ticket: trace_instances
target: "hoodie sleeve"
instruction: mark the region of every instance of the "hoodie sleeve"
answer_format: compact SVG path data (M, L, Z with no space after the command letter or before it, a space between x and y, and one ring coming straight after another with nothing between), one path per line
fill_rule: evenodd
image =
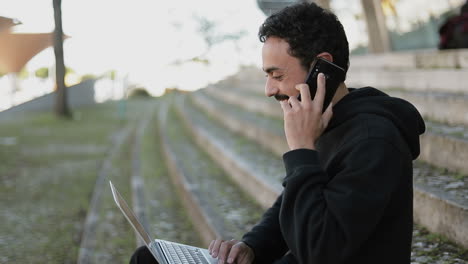
M338 172L331 180L319 164L318 153L313 150L300 149L285 153L283 157L286 168L287 175L283 183L284 188L280 213L280 220L281 230L289 249L298 263L319 263L338 264L354 255L363 243L368 239L376 225L380 220L400 177L401 166L400 155L397 149L392 145L381 139L365 139L353 145L339 161L340 167L334 169Z
M254 250L255 258L255 264L267 263L271 263L276 259L281 258L288 250L287 246L281 233L279 222L279 215L282 199L282 195L280 195L271 208L268 209L264 214L258 224L253 227L252 230L245 234L241 240Z

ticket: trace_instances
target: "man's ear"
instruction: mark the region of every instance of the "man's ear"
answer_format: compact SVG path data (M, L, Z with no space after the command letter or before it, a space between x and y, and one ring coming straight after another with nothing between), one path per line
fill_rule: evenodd
M323 52L319 54L318 53L317 57L320 57L324 59L330 61L328 62L333 62L333 57L330 53L326 52Z

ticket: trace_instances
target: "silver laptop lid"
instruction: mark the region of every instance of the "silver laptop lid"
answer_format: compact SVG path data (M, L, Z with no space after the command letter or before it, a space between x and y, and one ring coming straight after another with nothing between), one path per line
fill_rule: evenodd
M133 212L129 207L125 201L117 190L114 186L111 181L109 181L112 192L115 202L127 219L128 221L137 232L141 238L145 243L147 247L150 247L150 243L153 241L150 237L148 233L141 224Z

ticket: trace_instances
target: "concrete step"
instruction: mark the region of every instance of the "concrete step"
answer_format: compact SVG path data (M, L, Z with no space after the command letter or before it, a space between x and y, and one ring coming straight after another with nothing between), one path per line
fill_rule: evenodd
M414 221L426 227L432 232L443 234L468 249L468 176L435 167L420 161L415 161L414 166Z
M468 93L468 69L384 69L350 68L347 77L346 84L350 87L357 87L372 86L380 89L401 91L410 93L414 92L425 95L422 99L439 101L446 98L450 101L464 102L465 97ZM264 96L265 76L262 80L257 77L252 79L242 79L230 78L210 87L211 88L219 88L245 91ZM461 119L466 121L466 116ZM451 99L458 96L461 98Z
M219 98L219 101L233 105L239 105L244 109L250 112L260 113L265 116L268 116L276 118L281 116L282 118L283 112L280 106L279 108L279 103L276 103L274 99L269 99L262 93L263 91L248 90L246 91L236 87L231 86L225 87L212 86L212 87L205 89L206 94L208 94L212 97Z
M181 97L179 102L176 103L180 114L196 143L206 151L208 155L222 167L232 178L239 185L265 209L270 207L282 191L281 181L284 176L284 169L280 156L272 154L270 150L258 145L259 144L242 135L224 127L217 119L216 117L203 111L195 105L193 97L185 98ZM264 165L269 163L269 167Z
M427 131L421 138L421 152L420 159L441 168L446 168L458 173L468 175L468 128L463 126L450 126L428 121L426 121Z
M468 94L459 93L408 91L401 89L384 89L382 90L392 96L402 98L414 104L415 106L425 118L431 120L451 125L463 125L468 126ZM242 99L242 104L245 109L249 111L258 112L267 115L281 117L282 111L275 101L267 98L264 94L263 87L257 84L255 88L253 84L250 88L244 88L233 86L220 86L214 85L206 89L213 96L231 104L236 104L238 100Z
M411 261L412 264L422 263L433 264L444 264L448 263L455 264L464 264L468 263L468 255L467 250L452 242L444 236L430 232L426 228L414 223L413 230Z
M383 89L392 89L397 88L412 91L424 91L445 92L468 93L468 49L461 49L459 50L449 50L445 51L429 50L389 53L377 55L352 56L350 59L350 68L348 72L347 84L354 87L367 86L374 86Z
M426 121L427 129L426 133L421 138L421 154L420 159L433 164L439 167L448 168L458 173L468 174L468 132L468 127L461 125L447 125L436 122ZM212 111L217 111L221 120L225 115L220 113L229 110L239 116L249 116L251 110L269 116L262 122L276 123L280 123L282 118L282 110L273 110L280 107L274 99L270 99L253 92L249 94L246 90L241 91L233 89L217 89L213 87L202 92L205 98L202 106L206 108L213 104ZM426 95L427 100L422 110L427 110L432 102L437 100L440 106L442 100L464 100L465 96L454 99L455 95L447 95L441 99L437 99L441 94L434 94L430 95ZM390 92L410 101L420 93L407 93L399 91L392 92ZM278 145L276 153L281 153L285 143L280 147L280 141L284 141L281 137L275 139ZM268 136L278 134L280 134L280 130L275 132L267 129ZM423 115L431 117L431 111L425 112L421 111ZM262 124L260 121L247 123L251 125ZM444 116L450 115L450 112L441 110ZM260 133L265 130L250 128ZM465 114L460 114L458 120L464 117ZM276 125L275 128L281 127L281 125Z
M441 233L463 245L468 248L468 227L468 214L466 204L468 197L462 195L457 199L447 195L440 195L448 192L444 188L453 184L464 193L466 188L468 191L468 180L463 173L451 173L454 175L445 187L440 187L437 192L427 188L422 182L415 181L415 219L432 231ZM233 126L236 131L242 133L263 146L261 142L268 138L273 138L274 135L279 133L282 128L274 118L266 118L261 116L257 116L253 113L243 110L243 100L237 100L239 106L233 106L226 103L219 102L214 98L207 95L208 91L199 91L192 95L194 103L199 107L208 113L218 122L231 130ZM423 152L421 157L429 158L427 152L431 154L431 160L436 161L433 156L442 157L435 151L429 151L425 150L425 146L438 146L438 149L443 148L452 140L454 145L461 144L462 140L451 135L443 134L438 134L429 123L428 127L432 132L427 132L431 137L423 137L422 143L423 147ZM439 170L434 168L428 169L426 164L424 170L429 178L441 176ZM454 161L459 161L463 160L463 156L460 158L456 157L452 154L446 156L453 158L444 160L444 162L448 162L452 166L441 166L444 167L453 168ZM415 163L415 175L419 175L420 167L422 163ZM433 222L423 221L428 217L428 212L434 215L432 218ZM244 132L253 129L249 127L257 127L258 133L252 133ZM464 179L462 184L452 180L457 178ZM280 138L274 139L273 144L279 144ZM280 155L285 152L275 151L271 152ZM448 164L440 162L439 165ZM278 129L275 133L274 129ZM437 143L437 139L441 141ZM439 216L435 216L436 212ZM462 237L458 236L462 233Z
M355 71L367 70L371 72L377 70L432 70L436 69L459 70L468 70L468 49L459 49L455 50L423 50L386 53L382 54L356 55L350 57L350 70ZM235 74L218 83L217 85L228 84L247 87L246 82L251 83L264 83L265 79L265 74L260 67L252 66L243 67Z
M266 166L265 170L270 171L280 170L277 168L272 168L277 161L275 155L270 152L270 158L266 157L267 153L262 153L251 149L263 149L252 142L235 134L217 124L216 120L196 109L194 105L187 98L175 103L182 118L184 123L194 125L191 129L191 134L199 146L202 146L210 156L214 157L218 155L223 156L218 159L213 160L227 160L226 164L230 162L239 164L251 163L249 170L253 179L260 170L256 169L259 165ZM468 260L468 257L463 249L440 236L432 234L422 227L415 225L413 233L412 261L418 261L418 263L428 263L426 259L432 263L464 263L463 260ZM231 150L239 155L222 155ZM236 174L233 170L220 165L231 174ZM259 184L257 188L263 188ZM218 151L213 149L218 147ZM274 173L269 173L271 177ZM257 190L259 194L262 191Z
M350 68L347 75L347 79L346 83L351 87L372 86L378 87L382 89L393 89L397 88L412 91L432 91L439 92L468 93L468 69L378 69L356 68Z
M131 198L133 211L138 218L145 229L149 231L149 226L147 216L147 211L145 207L144 186L144 182L142 174L141 154L143 137L145 133L148 129L150 122L154 119L153 117L155 112L156 104L152 104L145 112L145 116L141 119L135 129L135 134L131 154L131 164L132 170L130 179L132 194ZM145 245L144 240L140 238L139 234L135 232L136 244L137 247L143 246Z
M205 247L207 247L210 241L218 237L238 239L257 222L262 213L261 207L235 184L216 163L211 160L204 151L195 145L180 118L173 107L169 105L160 111L160 130L166 162L173 182L195 226L201 235Z
M434 50L428 50L367 55L350 57L350 68L347 75L347 84L352 87L373 86L383 89L393 89L397 88L412 91L424 91L443 92L468 93L468 49L442 51ZM260 67L253 66L241 68L238 73L216 84L216 86L225 86L238 87L242 89L263 91L265 80L264 74Z
M417 50L379 54L374 54L354 56L350 56L350 61L351 67L356 68L379 69L432 69L437 68L460 69L468 69L468 49L446 50L436 50L432 49L430 50Z
M253 101L247 104L242 95L238 95L238 101L233 104L223 102L224 97L212 97L210 93L201 90L192 94L193 102L198 106L208 112L219 122L230 128L231 130L242 134L246 137L256 141L265 148L269 149L278 155L282 155L288 148L285 139L282 120L278 119L278 116L271 115L266 115L265 111L261 112L247 111L243 107L249 107L257 104Z
M113 214L115 207L111 197L105 195L108 186L107 179L111 178L114 183L122 186L121 191L124 195L130 194L129 180L127 176L131 172L130 165L118 163L118 158L127 157L130 150L134 132L132 128L133 124L129 124L126 128L121 130L116 138L114 144L102 166L95 183L89 208L83 226L82 236L78 253L77 263L80 264L100 262L106 262L112 259L112 255L108 254L109 250L127 250L131 252L127 245L134 245L133 232L129 229L125 229L119 222L120 218ZM104 242L103 238L111 232L115 234L123 235L127 237L125 243L120 243L125 246L122 248L114 241Z
M101 168L94 184L94 188L88 211L83 226L82 235L78 252L77 263L109 263L113 262L117 259L123 259L128 260L135 247L135 234L133 230L115 205L109 188L108 181L111 180L117 186L124 197L131 201L131 195L132 191L130 186L132 171L131 162L121 162L133 159L131 153L135 142L138 138L135 127L142 123L146 122L153 110L152 105L152 101L133 101L128 103L128 123L124 128L116 130L113 141L106 158L100 166ZM115 118L117 117L110 117L114 110L115 104L103 118ZM148 113L144 116L137 114L142 112ZM86 127L92 130L97 127ZM66 188L62 190L66 192L70 191ZM93 115L100 114L96 111ZM112 129L119 128L113 126Z
M172 183L166 166L164 162L164 158L161 147L161 139L159 135L158 121L156 115L146 124L146 128L141 132L138 150L134 148L133 157L138 156L138 162L133 162L133 178L138 174L141 182L137 191L134 187L133 197L137 192L141 199L132 199L134 203L138 200L140 201L140 208L143 208L144 217L139 219L145 219L150 235L157 238L197 246L204 246L180 199L173 191L175 187ZM157 109L159 109L160 101L159 99ZM139 169L135 169L138 165Z
M392 90L383 90L390 95L404 99L415 105L415 106L426 119L451 125L461 125L468 126L468 93L463 94L457 93L426 92L403 91L394 89Z

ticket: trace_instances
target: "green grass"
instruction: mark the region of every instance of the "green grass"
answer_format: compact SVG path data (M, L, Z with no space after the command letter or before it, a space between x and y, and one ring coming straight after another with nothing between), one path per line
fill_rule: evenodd
M454 243L444 236L439 234L431 233L425 228L419 225L414 224L414 228L418 233L417 237L413 237L413 252L415 256L424 256L428 258L428 263L433 263L437 260L440 260L444 254L449 254L450 258L445 263L461 263L456 261L456 259L464 260L468 260L468 250ZM425 244L425 250L417 250L414 244L418 242Z
M193 226L181 202L174 192L175 188L170 180L168 169L166 168L162 151L161 140L156 118L154 118L150 123L143 136L141 150L141 171L144 181L144 189L145 197L144 201L146 210L146 214L151 233L158 238L197 246L203 246L200 239Z
M125 120L121 120L117 114L117 104L107 103L80 109L73 109L80 118L75 120L66 120L57 118L51 113L31 113L0 122L0 139L14 138L17 143L10 145L0 145L0 209L0 263L72 263L76 262L84 222L88 209L96 178L109 149L113 144L112 137L128 123L139 118L143 106L138 102L129 102ZM122 157L115 163L121 163L127 159Z
M259 205L233 182L233 181L201 148L197 147L191 139L191 135L186 130L181 119L173 107L168 113L168 121L165 128L168 138L168 142L177 157L177 165L184 171L188 182L195 188L191 191L195 192L203 208L209 208L210 216L219 220L220 225L216 227L225 238L239 238L257 222L263 212Z
M455 179L461 181L466 180L464 179L468 177L468 176L460 173L457 173L454 177Z
M136 246L135 236L133 230L116 205L108 185L107 179L111 180L118 189L121 194L131 207L131 186L130 182L132 173L131 158L132 160L133 134L121 147L118 155L112 159L112 168L104 183L99 211L99 220L94 234L96 239L96 243L92 257L92 263L127 263Z

